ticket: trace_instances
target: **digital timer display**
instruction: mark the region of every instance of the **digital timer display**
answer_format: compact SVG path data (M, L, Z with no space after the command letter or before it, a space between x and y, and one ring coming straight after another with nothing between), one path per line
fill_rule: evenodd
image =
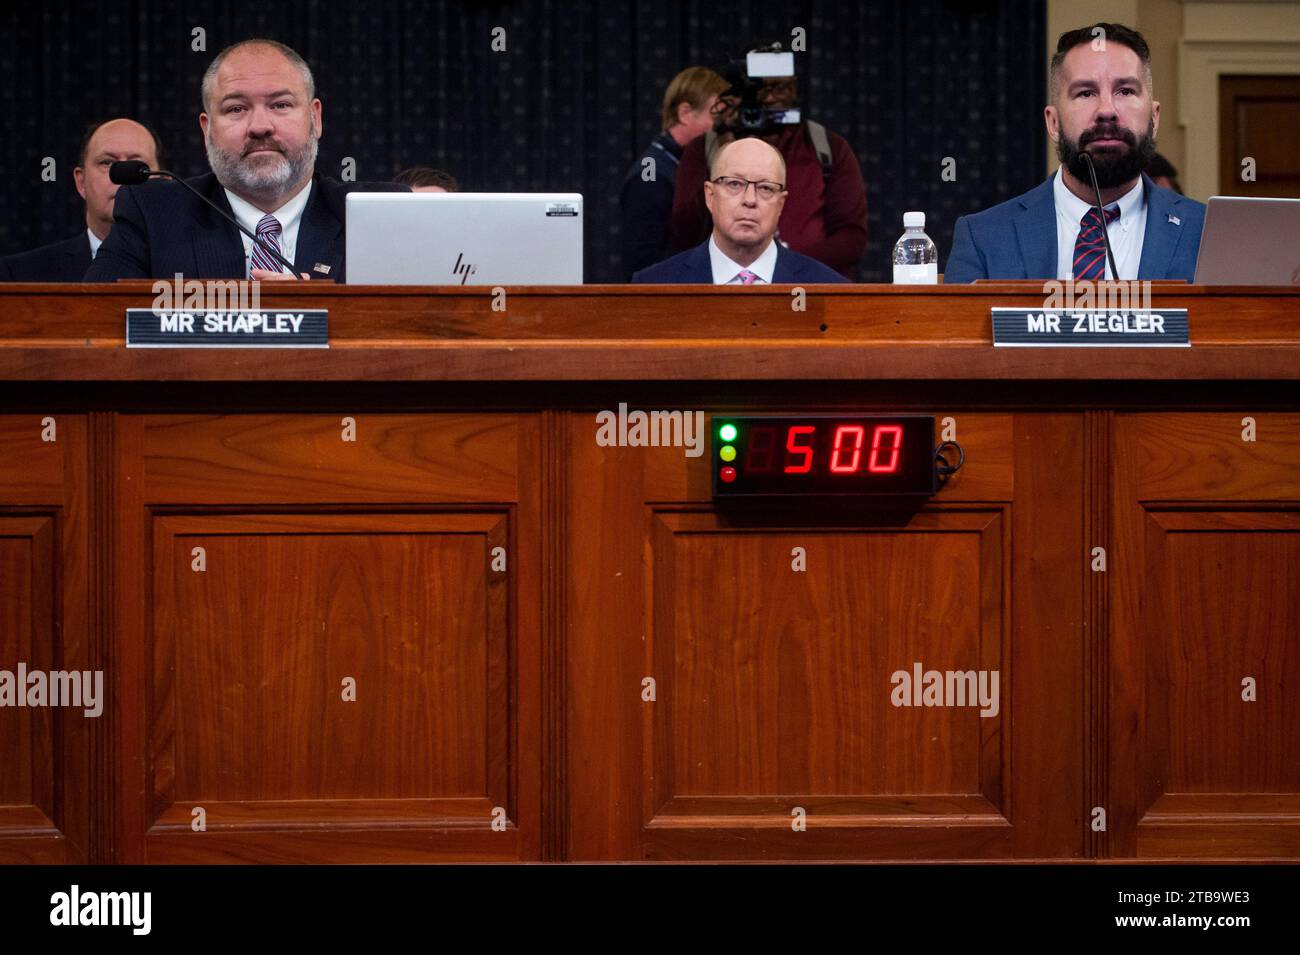
M712 437L713 490L715 498L739 498L763 496L865 496L932 495L937 491L933 415L906 415L898 416L721 416L713 418Z

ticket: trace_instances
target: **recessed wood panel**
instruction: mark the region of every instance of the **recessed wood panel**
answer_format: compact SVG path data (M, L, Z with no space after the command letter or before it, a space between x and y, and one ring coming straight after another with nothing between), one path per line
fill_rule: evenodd
M1163 701L1169 718L1167 791L1182 793L1289 793L1300 812L1300 700L1294 689L1300 686L1300 509L1291 512L1153 513L1147 539L1152 539L1153 567L1164 571L1158 583L1167 595L1198 594L1197 602L1169 598L1163 604L1168 620L1161 643L1167 676Z
M658 731L651 775L662 801L653 812L672 811L679 796L737 797L734 810L752 812L762 805L788 822L791 804L835 804L841 816L854 804L865 809L873 796L926 796L981 795L995 808L1001 803L1001 732L1005 724L1000 692L985 719L962 683L962 706L895 706L893 673L915 671L1001 671L1001 524L999 514L920 514L903 531L737 531L720 528L711 514L656 514L653 628L647 659L658 683L658 700L645 710Z
M102 788L90 769L100 735L108 719L110 674L99 674L99 698L92 700L99 661L97 635L88 632L86 501L87 435L84 415L43 414L0 416L0 669L9 675L15 697L0 708L0 863L32 862L49 863L85 862L92 856L91 803ZM18 695L29 703L31 683L18 683L20 663L26 678L38 672L46 696L41 706L16 706ZM80 695L74 701L55 700L49 673L55 672L60 690Z
M123 862L257 861L352 862L537 858L540 852L538 548L536 480L519 481L520 467L535 467L536 424L517 415L370 415L358 412L348 424L335 415L124 416L119 421L123 530L119 561L138 556L148 568L142 580L125 579L120 596L126 720L122 759L142 772L123 776L120 825ZM344 679L355 681L355 701L344 701ZM202 548L204 570L195 571L195 548ZM205 826L196 831L194 810L202 808ZM354 423L356 442L342 440Z
M715 853L709 843L741 845L757 829L785 855L872 856L898 827L926 831L959 820L968 838L994 835L1006 842L1011 828L1004 809L1010 718L999 684L1004 665L1004 527L1000 513L941 512L914 515L905 528L886 530L781 528L738 531L720 526L713 514L656 513L648 670L657 680L657 699L643 708L644 842L647 856L666 858ZM894 706L894 672L913 674L916 662L926 671L980 674L999 673L997 705L986 719L973 699L939 698L937 706ZM838 847L800 837L810 829L835 829ZM810 563L802 572L793 568L796 546ZM923 834L911 851L925 854Z
M0 707L0 829L16 827L19 818L51 827L54 780L53 743L53 711L48 707L17 706L19 696L25 705L29 687L16 683L21 663L25 674L52 670L55 656L52 595L53 573L50 518L0 516L0 651L0 669L7 672L15 696Z
M1117 426L1115 610L1112 643L1113 810L1117 853L1137 856L1271 858L1300 856L1300 709L1292 690L1300 681L1300 533L1300 416L1282 414L1120 415Z
M165 516L155 522L154 684L151 688L155 835L189 831L195 806L204 808L209 832L312 825L426 828L490 824L495 807L517 823L512 727L508 577L491 569L491 550L508 544L508 526L502 514L304 514L294 515ZM202 548L203 571L195 570L195 548Z
M1300 106L1300 77L1283 75L1220 75L1219 80L1219 145L1220 158L1219 195L1300 198ZM1250 159L1250 177L1245 179L1247 167L1242 164Z

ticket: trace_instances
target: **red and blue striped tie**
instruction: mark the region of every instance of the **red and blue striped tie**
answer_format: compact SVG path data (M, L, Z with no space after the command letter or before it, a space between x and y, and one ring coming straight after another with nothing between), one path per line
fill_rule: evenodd
M1081 218L1080 229L1074 248L1073 271L1075 280L1100 280L1104 278L1106 261L1105 243L1101 228L1101 220L1097 210L1094 206ZM1119 208L1105 209L1107 224L1111 223L1120 216Z
M274 216L267 214L259 220L256 230L257 236L278 253L281 249L279 238L281 233L281 224ZM252 247L251 258L251 268L279 272L283 270L281 264L262 249L258 244L254 243Z

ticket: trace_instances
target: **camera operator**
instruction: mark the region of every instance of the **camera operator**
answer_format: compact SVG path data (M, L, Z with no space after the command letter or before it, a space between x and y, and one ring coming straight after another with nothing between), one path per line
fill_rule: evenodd
M846 139L803 117L797 106L797 81L793 73L793 54L780 52L779 43L755 48L746 59L731 63L723 74L731 85L718 100L714 129L684 148L677 172L670 230L671 245L681 250L696 246L710 235L710 219L702 193L712 158L720 146L737 138L756 136L778 149L786 163L788 198L779 221L778 240L788 248L825 264L853 281L867 242L867 208L864 182L856 156ZM773 75L759 63L775 64L778 72L790 75ZM767 59L755 60L754 54L763 54Z

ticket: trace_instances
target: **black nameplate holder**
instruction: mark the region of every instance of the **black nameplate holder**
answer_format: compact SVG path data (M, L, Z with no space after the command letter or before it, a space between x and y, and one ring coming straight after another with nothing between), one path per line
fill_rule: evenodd
M994 346L1014 347L1190 347L1188 313L1186 308L1118 310L1015 308L993 307L992 312Z
M158 310L150 308L129 308L126 314L126 347L138 348L329 348L328 310L272 309Z

